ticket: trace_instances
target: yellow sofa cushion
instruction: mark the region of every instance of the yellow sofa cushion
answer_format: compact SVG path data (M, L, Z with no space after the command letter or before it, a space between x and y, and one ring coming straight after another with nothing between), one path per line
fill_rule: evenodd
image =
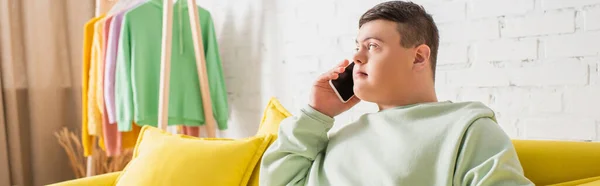
M70 180L52 184L46 186L85 186L89 185L98 186L113 186L117 177L121 174L120 170L119 172L113 172L94 176L86 177L78 179Z
M260 123L258 131L256 135L263 135L270 134L275 135L269 143L270 146L276 139L279 127L279 123L286 118L291 116L291 113L281 104L277 98L272 97L269 101L264 111L263 110L263 115ZM249 182L248 186L259 186L260 162L260 160L254 170Z
M600 176L598 177L596 177L583 179L572 181L557 184L549 185L550 186L600 186Z
M591 182L578 185L579 186L600 186L600 180L595 181Z
M553 141L547 140L514 140L512 141L524 170L525 176L538 185L547 185L600 176L600 143L596 142Z
M285 109L276 97L272 97L269 101L264 111L258 130L257 135L268 134L272 134L276 135L278 131L280 122L284 119L292 115L286 108Z
M160 129L149 126L144 126L141 132L131 161L117 178L116 185L121 186L142 185L146 186L163 185L175 185L179 186L194 185L213 185L232 186L247 185L253 170L274 136L270 134L235 140L231 139L215 139L199 138L168 133Z

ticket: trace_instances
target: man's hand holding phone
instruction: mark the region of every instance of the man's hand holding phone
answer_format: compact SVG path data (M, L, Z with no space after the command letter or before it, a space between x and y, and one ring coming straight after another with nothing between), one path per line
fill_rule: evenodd
M348 60L344 60L335 67L327 72L318 77L313 86L311 91L309 105L316 110L322 113L331 117L334 117L348 110L361 101L356 96L352 96L346 103L340 100L340 96L332 86L330 81L338 79L340 73L344 73L346 71L346 67L350 64ZM349 73L352 75L352 72Z

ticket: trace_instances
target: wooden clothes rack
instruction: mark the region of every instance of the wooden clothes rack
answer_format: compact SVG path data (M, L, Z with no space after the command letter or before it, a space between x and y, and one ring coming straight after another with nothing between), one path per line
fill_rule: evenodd
M203 103L204 115L207 131L207 136L210 138L214 138L216 133L216 122L213 116L212 103L207 75L203 41L198 13L198 8L194 0L187 0L190 24L193 40L195 57ZM168 96L169 98L170 69L172 30L172 0L163 0L163 21L162 44L160 84L159 105L159 128L166 130L168 121Z
M216 122L213 116L212 102L210 92L207 74L201 26L198 13L198 8L194 0L187 0L190 24L192 35L197 68L202 99L203 103L204 115L207 133L207 137L212 138L216 137ZM170 78L171 56L173 4L173 0L163 0L163 17L162 35L161 54L160 89L159 97L158 126L162 130L167 131L168 121L169 90L170 84ZM108 12L111 8L118 0L96 0L96 16ZM88 156L87 163L87 176L93 176L92 170L93 162L92 156Z

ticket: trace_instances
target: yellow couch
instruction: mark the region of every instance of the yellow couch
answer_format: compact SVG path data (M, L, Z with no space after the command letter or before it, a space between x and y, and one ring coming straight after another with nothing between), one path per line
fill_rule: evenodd
M547 185L564 186L579 185L583 184L588 185L600 185L600 143L585 142L552 141L532 140L512 140L524 169L525 175L537 185ZM271 133L275 133L281 120L292 115L275 99L271 99L263 115L258 134ZM81 185L110 186L114 185L121 172L115 172L106 174L62 182L53 185L56 186L70 186ZM252 177L257 178L259 173L257 168L252 171Z
M557 184L557 186L562 186L577 185L596 181L600 179L600 143L584 142L541 141L525 140L514 140L514 144L516 148L527 177L533 181L537 185L544 185ZM120 172L106 174L64 182L55 185L58 186L93 185L107 185L105 186L113 185ZM258 171L252 174L257 175Z
M547 141L535 140L512 140L524 170L525 176L531 180L537 185L547 185L556 184L562 186L577 185L592 182L600 179L600 143L592 142ZM595 184L600 185L600 183Z

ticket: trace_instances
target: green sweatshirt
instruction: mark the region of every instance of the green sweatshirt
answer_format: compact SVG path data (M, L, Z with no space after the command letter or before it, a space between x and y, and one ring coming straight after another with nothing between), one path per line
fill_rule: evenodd
M361 116L358 120L328 134L334 120L308 106L302 109L299 115L288 118L281 123L277 139L264 154L260 171L260 185L278 186L283 185L337 186L396 185L419 186L448 185L534 185L523 175L523 171L511 141L496 122L492 110L479 103L467 102L463 103L437 102L399 107Z
M159 89L161 58L162 28L162 0L151 0L129 11L124 15L119 40L115 78L115 100L117 119L120 131L130 131L132 120L141 125L148 125L157 126L158 120ZM173 20L169 107L169 125L183 124L190 126L204 125L205 121L196 63L189 19L187 1L178 0L173 7ZM220 55L211 15L207 10L198 7L206 62L207 74L215 119L220 130L227 129L228 112L227 94L223 76Z

